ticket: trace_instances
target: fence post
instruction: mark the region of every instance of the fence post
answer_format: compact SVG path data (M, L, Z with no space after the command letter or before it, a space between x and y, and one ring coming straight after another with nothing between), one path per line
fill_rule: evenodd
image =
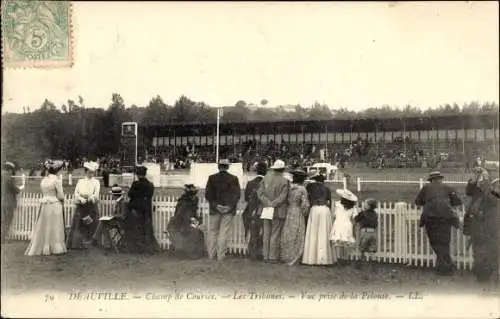
M26 184L26 175L24 174L22 174L22 186L25 186Z
M345 177L343 177L343 185L344 189L347 189L347 178Z
M419 178L419 185L420 189L422 189L424 184L423 179L421 178Z
M358 194L361 190L361 178L359 177L357 177L357 188Z
M68 174L68 183L71 187L72 183L72 175L70 174Z

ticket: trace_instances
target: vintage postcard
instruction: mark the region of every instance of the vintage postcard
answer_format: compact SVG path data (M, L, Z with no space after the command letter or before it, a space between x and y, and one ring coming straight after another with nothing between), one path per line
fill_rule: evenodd
M498 2L159 2L136 1L112 2L1 0L2 33L1 222L1 316L7 318L500 318L499 41Z

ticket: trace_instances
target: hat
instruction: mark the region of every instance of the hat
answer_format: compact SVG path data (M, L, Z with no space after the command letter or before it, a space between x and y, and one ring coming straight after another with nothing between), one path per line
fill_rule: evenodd
M304 170L300 169L295 169L290 172L293 175L303 176L307 176L307 174Z
M316 174L312 176L311 175L310 179L321 183L325 181L326 179L326 177L322 174Z
M284 161L277 159L274 163L270 168L270 169L274 169L276 170L281 169L285 169L285 165Z
M99 164L97 162L89 161L90 162L85 162L83 166L90 171L95 172L99 168Z
M440 171L432 171L429 175L428 179L427 179L428 181L436 179L441 179L445 177L442 175L441 175Z
M353 193L350 191L346 189L336 189L336 192L340 197L353 202L357 202L358 200L357 196Z
M113 195L122 195L123 193L123 192L122 188L117 185L119 184L114 184L112 188L111 189L110 193Z
M184 186L184 190L188 192L197 192L198 190L198 188L193 184L185 184Z
M49 160L44 163L44 164L47 169L58 169L63 166L64 162L59 160L53 161L55 160Z
M227 159L221 159L220 161L219 159L218 165L230 166L230 161Z
M14 163L7 161L6 161L3 166L4 169L9 170L15 170L16 167Z

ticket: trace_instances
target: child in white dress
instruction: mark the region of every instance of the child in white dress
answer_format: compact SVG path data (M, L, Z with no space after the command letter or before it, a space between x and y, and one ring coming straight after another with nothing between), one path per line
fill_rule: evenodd
M354 218L357 214L356 204L358 199L351 191L337 188L336 193L340 196L340 200L334 202L332 209L334 213L334 220L332 229L330 235L330 240L335 248L337 256L339 260L339 264L343 265L348 262L350 251L355 247L356 241L354 237Z

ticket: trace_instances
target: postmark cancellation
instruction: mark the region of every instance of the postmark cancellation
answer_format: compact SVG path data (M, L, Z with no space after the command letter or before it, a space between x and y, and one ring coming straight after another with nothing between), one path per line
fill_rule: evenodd
M5 68L28 68L35 67L40 68L63 67L70 67L73 63L72 14L72 6L70 1L41 1L19 0L2 0L2 41L3 47L2 54Z

